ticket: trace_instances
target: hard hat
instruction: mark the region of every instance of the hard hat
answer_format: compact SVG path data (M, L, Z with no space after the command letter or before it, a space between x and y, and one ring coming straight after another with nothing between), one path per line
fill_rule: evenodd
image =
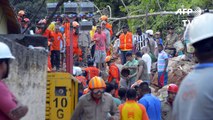
M168 89L167 91L170 92L177 93L178 91L178 86L175 84L169 84Z
M24 18L24 22L30 22L29 18Z
M79 23L75 21L73 21L72 26L74 27L78 27L79 25Z
M105 58L105 62L109 62L110 61L112 57L110 56L108 56Z
M90 80L88 85L89 87L89 89L95 89L106 88L106 85L104 81L101 77L96 76L94 77Z
M131 88L135 88L135 86L139 86L143 81L141 80L136 81L134 84L132 84Z
M42 19L37 23L40 24L46 24L47 20L46 22L46 19Z
M192 21L189 26L189 38L191 43L193 44L208 38L213 37L213 22L212 24L213 18L213 14L209 13L205 13L205 14L195 17Z
M18 13L18 15L22 15L21 16L25 15L25 11L24 10L20 10Z
M100 19L104 21L108 20L108 17L106 15L102 15Z
M153 35L153 30L148 30L147 29L146 34Z
M0 59L15 59L15 58L12 54L9 48L5 43L1 42L0 43Z

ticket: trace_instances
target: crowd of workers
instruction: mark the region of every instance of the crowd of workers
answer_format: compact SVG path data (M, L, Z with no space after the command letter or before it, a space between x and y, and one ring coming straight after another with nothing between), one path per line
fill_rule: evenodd
M43 19L38 22L35 34L41 34L47 38L49 47L48 68L49 71L59 71L63 69L64 61L64 54L70 46L71 38L73 42L73 59L74 63L73 70L73 74L81 83L79 90L79 101L72 116L71 120L100 120L104 119L111 120L140 120L170 120L213 119L213 111L211 103L213 102L212 95L212 87L209 80L212 76L211 72L212 70L213 42L213 31L212 27L213 15L208 12L196 18L188 26L189 31L186 31L190 41L195 49L195 54L201 64L196 67L194 71L188 75L182 83L179 90L177 85L173 84L168 84L168 98L162 101L151 93L151 87L150 89L153 68L156 66L158 74L158 86L162 87L168 83L168 66L169 58L183 54L184 50L179 48L182 39L175 33L173 25L168 27L168 34L164 41L160 36L160 31L154 34L153 30L147 30L144 34L140 28L137 28L136 35L129 31L128 25L123 26L121 32L113 36L112 25L109 24L107 16L101 16L100 21L100 25L96 25L95 20L91 31L79 31L80 24L76 21L77 15L69 15L57 16L43 34L42 31L46 23L48 18ZM0 81L0 89L6 94L0 94L1 98L6 98L0 100L0 116L1 120L8 118L13 119L18 119L24 116L27 111L27 107L22 105L17 107L18 103L2 81ZM10 60L14 58L11 53L7 45L0 43L0 75L1 79L7 78ZM22 31L28 31L29 18L24 18L24 11L18 12L18 19L22 27ZM89 16L82 14L81 21L88 21ZM206 82L201 82L202 79Z

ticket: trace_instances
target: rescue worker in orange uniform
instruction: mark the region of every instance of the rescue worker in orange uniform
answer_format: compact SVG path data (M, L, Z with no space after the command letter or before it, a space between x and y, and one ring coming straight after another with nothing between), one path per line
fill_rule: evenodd
M173 119L171 117L172 113L172 109L173 103L175 99L176 94L177 94L179 88L178 87L176 84L169 84L167 91L168 91L168 95L166 100L162 102L161 107L161 112L162 120L169 120Z
M106 87L106 85L103 79L100 77L95 76L90 80L88 85L90 90L90 92L86 94L81 97L80 98L78 103L72 116L71 120L104 120L102 119L111 120L119 120L120 117L118 109L114 101L112 96L109 94L104 92Z
M125 64L126 62L126 57L125 57L127 52L132 51L133 49L134 42L133 41L133 37L132 33L128 31L128 26L123 26L123 28L122 26L123 32L119 37L120 42L119 40L119 46L121 53L122 64Z
M88 67L82 70L86 71L85 72L85 73L84 77L85 75L88 81L89 80L95 76L99 76L100 72L100 70L94 66L93 67L94 62L92 60L88 60L88 64L87 62Z
M108 66L109 66L108 81L110 83L114 84L115 88L115 97L118 97L118 88L120 80L120 73L119 68L116 66L115 61L117 59L111 56L107 56L105 60Z
M127 101L123 104L120 105L119 108L121 119L119 120L149 120L146 110L144 106L140 104L135 101L136 99L136 90L131 88L127 91Z
M53 33L54 37L54 40L52 44L52 48L53 48L51 52L51 60L52 68L55 68L56 66L56 71L59 71L60 65L60 43L62 42L63 47L61 48L65 49L64 46L64 41L62 35L59 30L59 26L56 26L55 28L55 32Z
M73 51L74 59L75 61L79 60L79 59L81 55L82 54L80 49L78 45L79 33L78 29L79 25L79 23L75 21L73 22L72 23L73 29L72 33L73 47Z
M48 47L49 51L48 56L48 71L52 71L51 56L52 47L52 43L54 39L54 37L53 33L49 30L47 28L43 34L41 33L43 28L44 28L45 24L46 24L46 20L44 19L43 19L39 21L37 25L37 29L35 33L38 34L42 34L42 36L46 37L48 41Z
M112 25L111 24L107 22L108 21L108 17L106 15L102 15L100 19L102 21L106 21L106 27L110 32L110 35L112 38L113 34Z

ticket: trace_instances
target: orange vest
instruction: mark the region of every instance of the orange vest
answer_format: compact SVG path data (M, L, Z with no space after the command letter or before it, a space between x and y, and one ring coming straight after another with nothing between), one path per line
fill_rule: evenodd
M112 82L113 79L115 79L117 84L119 83L120 79L120 73L118 67L114 64L113 64L109 66L109 73L108 82Z
M110 31L110 35L112 38L113 33L112 29L112 25L108 23L106 23L106 28Z
M120 47L121 51L128 51L133 49L133 45L132 34L131 32L127 32L127 34L122 33L119 37L120 41Z
M86 73L87 71L87 77L86 75L87 80L89 80L94 77L97 76L99 76L99 69L95 67L88 67L86 68L85 69Z
M73 44L73 48L76 49L78 48L78 35L76 35L74 29L72 33L73 35L72 36Z

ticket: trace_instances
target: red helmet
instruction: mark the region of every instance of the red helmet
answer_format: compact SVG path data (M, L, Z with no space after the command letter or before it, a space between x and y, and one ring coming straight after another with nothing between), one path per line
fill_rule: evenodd
M178 91L178 86L175 84L169 84L168 89L167 91L170 92L177 93Z

